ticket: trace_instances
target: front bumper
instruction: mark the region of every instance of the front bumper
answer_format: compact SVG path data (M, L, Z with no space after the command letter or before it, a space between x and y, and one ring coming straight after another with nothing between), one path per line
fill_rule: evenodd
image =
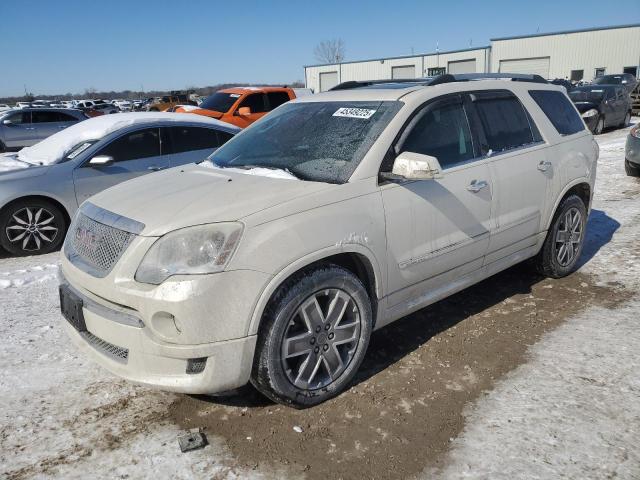
M247 270L237 270L208 275L175 276L158 286L138 283L132 280L141 256L146 252L145 244L152 240L139 236L129 247L113 270L104 278L94 277L72 264L62 252L61 259L61 283L66 283L82 301L87 332L80 333L64 319L65 328L74 344L96 362L115 374L134 382L171 391L195 394L215 393L239 387L247 383L251 372L256 341L256 335L247 335L257 300L272 276L264 273ZM189 369L190 361L202 364L206 358L204 369L195 373Z
M628 135L626 140L625 157L629 162L635 165L640 166L640 138L635 137L631 135Z

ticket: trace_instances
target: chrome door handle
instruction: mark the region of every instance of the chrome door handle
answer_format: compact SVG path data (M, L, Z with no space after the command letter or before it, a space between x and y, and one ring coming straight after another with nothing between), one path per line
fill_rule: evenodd
M35 130L35 127L27 127L24 129L29 130Z
M147 170L152 171L159 171L163 169L164 167L153 166L149 166L147 169Z
M540 161L537 167L538 169L539 170L543 172L547 171L552 165L551 162L545 161Z
M488 182L487 182L483 180L477 181L479 180L474 180L467 186L467 190L476 193L488 186Z

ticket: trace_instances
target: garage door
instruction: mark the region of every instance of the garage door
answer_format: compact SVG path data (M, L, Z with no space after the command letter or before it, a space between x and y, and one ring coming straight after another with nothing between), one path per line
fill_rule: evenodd
M320 73L320 92L329 90L338 84L338 71L328 72Z
M416 78L415 71L415 65L410 65L408 66L398 66L392 67L392 79L411 79Z
M476 59L469 59L471 60L452 61L448 62L448 73L453 74L472 73L476 73Z
M535 58L507 60L500 60L499 72L504 73L536 74L546 79L549 75L549 69L550 57L538 57L540 58Z

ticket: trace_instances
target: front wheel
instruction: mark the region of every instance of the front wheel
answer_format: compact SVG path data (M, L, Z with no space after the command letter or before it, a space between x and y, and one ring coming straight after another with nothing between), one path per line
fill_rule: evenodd
M17 256L35 255L49 253L58 249L64 240L66 229L66 220L60 209L51 203L44 200L36 199L32 200L20 200L4 208L0 215L0 245L11 254Z
M631 112L627 112L621 125L619 126L624 127L625 127L630 124L631 118Z
M340 393L352 380L365 355L372 329L372 311L371 302L363 284L353 273L341 267L329 264L311 268L294 276L283 284L274 295L265 312L259 335L251 381L256 388L274 401L299 408L316 405Z
M553 278L560 278L568 275L573 271L581 254L584 242L587 217L587 212L584 202L577 195L570 195L561 202L555 214L542 248L534 260L537 269L541 274Z
M640 166L636 164L631 163L630 161L625 159L625 171L628 177L629 176L636 177L640 177Z
M603 132L605 124L604 117L599 115L594 132L595 135L599 135Z

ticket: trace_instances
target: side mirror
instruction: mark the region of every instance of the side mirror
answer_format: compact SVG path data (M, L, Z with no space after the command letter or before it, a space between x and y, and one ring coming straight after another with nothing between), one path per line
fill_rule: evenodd
M242 116L246 116L251 114L252 113L250 107L240 107L237 111L238 115Z
M436 157L410 152L401 152L395 160L393 166L391 173L383 173L383 177L393 180L427 180L443 178L441 165Z
M104 155L99 155L92 158L91 159L88 163L89 165L94 166L106 166L111 164L115 161L114 160L112 156Z
M9 119L3 120L2 124L9 126L13 125L13 121Z

